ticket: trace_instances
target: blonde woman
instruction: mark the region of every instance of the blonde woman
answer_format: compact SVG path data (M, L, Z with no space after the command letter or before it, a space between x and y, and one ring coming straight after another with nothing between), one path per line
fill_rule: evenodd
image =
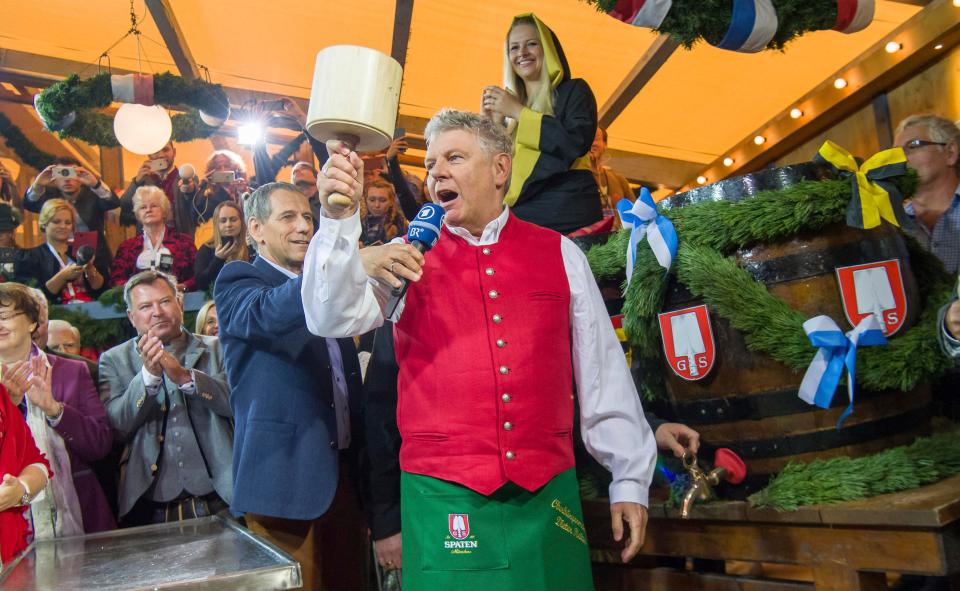
M599 221L602 217L598 188L590 168L589 152L597 130L597 110L595 97L585 80L571 77L569 66L556 35L533 14L522 14L514 18L507 35L504 68L504 88L489 85L482 92L482 114L506 126L512 133L514 141L513 166L509 190L504 200L520 218L563 233L569 233Z
M25 283L35 282L50 302L57 304L72 302L84 302L93 300L104 289L107 270L106 263L90 253L90 259L78 258L72 243L77 221L77 212L73 205L63 199L49 199L42 205L39 216L39 228L44 234L45 242L34 248L20 251L16 269L18 281Z
M217 337L219 332L218 316L215 301L209 300L199 310L196 318L194 334Z

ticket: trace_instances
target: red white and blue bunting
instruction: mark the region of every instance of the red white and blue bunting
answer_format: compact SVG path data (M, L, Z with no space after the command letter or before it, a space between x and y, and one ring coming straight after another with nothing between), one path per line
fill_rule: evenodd
M708 41L718 48L747 53L756 53L768 47L776 34L779 26L775 0L734 0L725 35L718 41ZM631 25L654 29L660 29L674 5L673 0L618 0L609 15ZM837 18L832 29L847 34L863 30L873 21L875 9L875 0L836 0Z

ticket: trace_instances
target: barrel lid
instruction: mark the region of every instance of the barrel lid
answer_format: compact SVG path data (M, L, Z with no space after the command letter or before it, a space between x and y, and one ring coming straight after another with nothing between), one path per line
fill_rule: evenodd
M766 169L745 175L727 179L677 194L659 203L665 210L706 201L739 201L763 191L781 190L804 180L822 180L838 178L835 169L826 163L810 162L783 167Z

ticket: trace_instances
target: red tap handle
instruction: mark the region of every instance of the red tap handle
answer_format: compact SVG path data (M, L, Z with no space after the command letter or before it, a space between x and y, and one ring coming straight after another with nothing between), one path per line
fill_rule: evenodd
M744 462L736 453L727 448L720 448L716 450L714 461L715 467L721 467L725 469L726 473L724 479L731 484L739 484L744 480L747 470Z

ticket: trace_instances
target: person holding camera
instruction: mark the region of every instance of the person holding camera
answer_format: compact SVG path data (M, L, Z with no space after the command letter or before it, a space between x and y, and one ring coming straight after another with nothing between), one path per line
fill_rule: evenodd
M238 260L252 262L252 255L247 243L247 234L241 206L231 201L219 203L214 211L213 238L198 249L195 265L195 286L198 291L205 291L212 287L220 271L227 262Z
M144 228L141 234L125 241L119 245L110 273L110 286L120 286L125 284L130 277L145 270L155 270L174 276L184 289L190 292L194 287L194 265L196 250L191 237L166 226L170 211L170 202L160 188L148 185L138 188L133 197L134 211L137 221Z
M96 236L96 258L108 266L112 257L104 232L104 214L121 206L121 202L107 185L98 177L84 168L77 159L62 157L56 159L54 164L45 168L40 172L27 192L23 202L24 209L38 214L46 201L56 198L64 199L74 207L77 213L74 232L94 232Z
M77 226L78 214L73 205L64 199L50 199L45 202L40 210L39 227L45 237L45 242L35 248L18 251L19 257L15 264L18 281L22 283L36 282L49 301L55 304L93 301L103 289L108 268L90 245L73 248L71 243Z
M227 201L242 203L242 195L248 191L246 167L241 157L231 150L217 150L209 156L203 178L199 179L195 176L181 179L178 196L174 208L175 227L180 232L193 236L196 245L202 245L213 237L213 212L220 203Z
M159 187L166 195L171 203L175 203L180 179L179 171L175 164L176 149L171 140L160 151L150 154L141 166L121 197L122 206L121 215L121 224L130 225L135 224L135 215L133 209L133 197L137 189L143 186L151 185Z

